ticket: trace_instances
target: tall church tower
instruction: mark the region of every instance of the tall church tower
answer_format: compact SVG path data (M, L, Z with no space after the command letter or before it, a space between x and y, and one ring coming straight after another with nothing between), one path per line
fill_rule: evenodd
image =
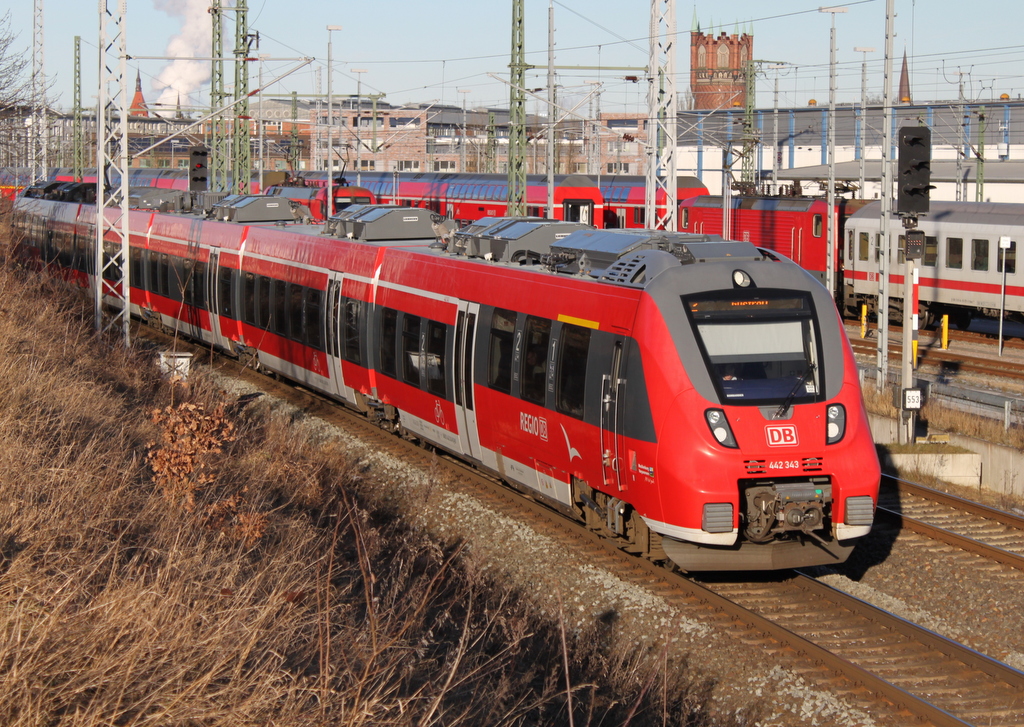
M752 57L753 33L735 31L731 36L723 31L717 36L702 33L695 18L691 36L690 85L694 108L700 110L743 108L746 103L746 68Z
M149 112L142 92L140 72L137 71L137 76L135 92L129 110L129 116L149 117Z

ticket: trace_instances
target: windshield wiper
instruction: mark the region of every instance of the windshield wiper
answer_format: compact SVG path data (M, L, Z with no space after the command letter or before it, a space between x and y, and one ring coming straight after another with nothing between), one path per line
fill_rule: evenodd
M782 417L789 408L799 389L804 384L808 377L815 369L815 364L811 361L807 366L786 398L779 407L775 413L773 419L778 419Z

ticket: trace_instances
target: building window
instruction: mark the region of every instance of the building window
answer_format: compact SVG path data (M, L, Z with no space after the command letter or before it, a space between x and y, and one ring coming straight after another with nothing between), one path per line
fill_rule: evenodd
M360 161L359 168L362 170L375 170L375 161L371 159L361 159Z
M697 52L697 68L706 68L707 64L707 54L705 46L699 46Z
M606 164L607 173L614 174L629 174L629 163L621 162L610 162Z
M456 171L456 162L445 160L433 161L433 172L452 172Z
M728 69L730 66L730 59L729 57L730 53L728 45L720 45L717 50L717 67L723 69Z
M416 160L400 160L396 162L396 171L419 171L420 163Z

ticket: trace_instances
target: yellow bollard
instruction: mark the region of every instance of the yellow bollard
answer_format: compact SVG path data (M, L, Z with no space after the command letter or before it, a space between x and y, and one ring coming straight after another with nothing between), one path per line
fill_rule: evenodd
M949 317L947 313L942 316L941 337L941 346L942 350L948 350L949 321Z
M867 332L867 305L862 303L861 310L861 337L862 339L866 338Z

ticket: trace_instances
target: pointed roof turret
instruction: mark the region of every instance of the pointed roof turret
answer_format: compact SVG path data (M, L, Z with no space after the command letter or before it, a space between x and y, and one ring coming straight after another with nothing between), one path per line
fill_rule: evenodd
M183 118L181 107L180 92L177 97L177 101L176 108L175 118L179 119Z
M898 99L898 103L908 105L912 104L911 92L907 58L906 51L904 52L899 84Z
M137 71L137 76L135 94L132 100L129 111L129 116L149 117L149 112L142 92L140 71Z

